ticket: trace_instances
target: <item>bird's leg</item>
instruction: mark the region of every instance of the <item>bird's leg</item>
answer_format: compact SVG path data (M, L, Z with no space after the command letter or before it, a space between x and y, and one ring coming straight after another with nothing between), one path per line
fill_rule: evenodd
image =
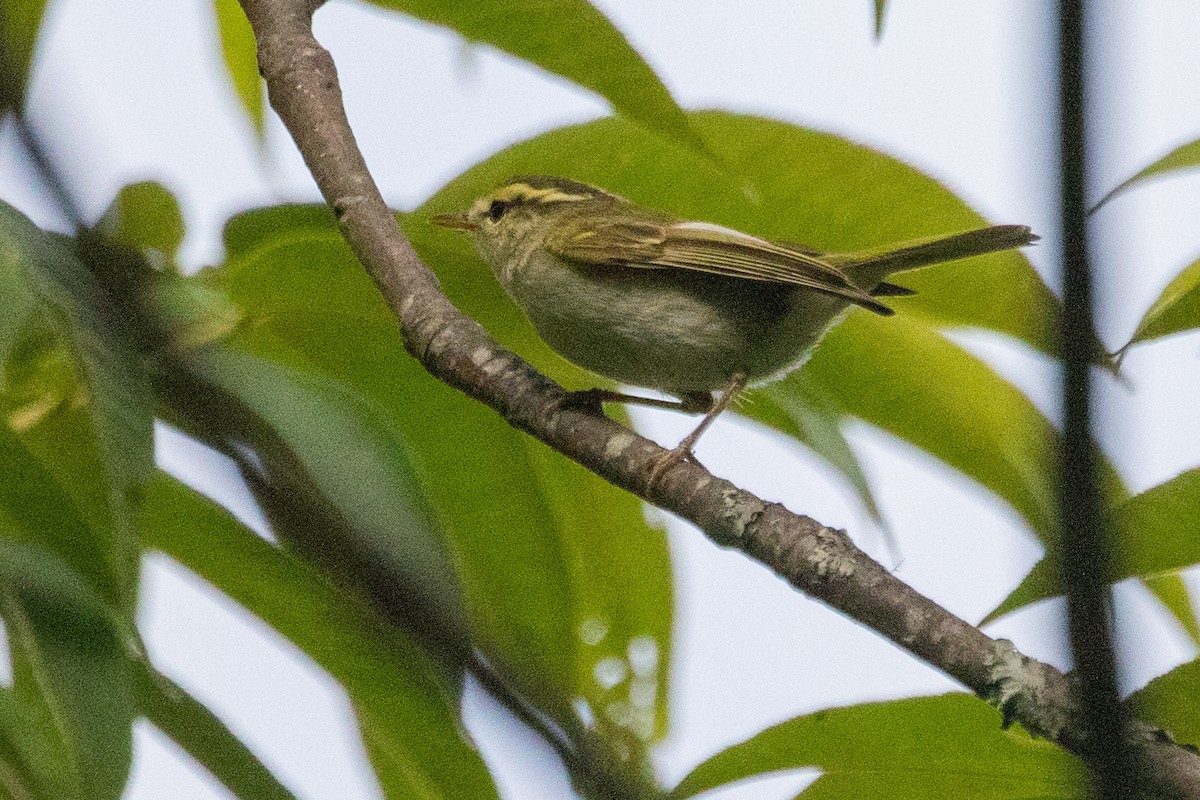
M647 487L652 486L668 470L680 462L693 456L692 450L699 439L712 423L733 401L746 385L746 375L738 372L724 388L718 401L713 402L710 394L707 400L707 408L698 408L694 413L706 412L704 417L692 432L685 437L677 446L659 459L652 468ZM696 401L696 395L685 395L681 398L680 408L688 411L688 400Z
M582 408L597 413L601 413L603 403L614 402L626 404L635 404L680 411L687 413L703 413L713 405L712 396L705 393L686 396L681 401L675 401L631 395L600 388L591 389L569 392L563 402L561 407ZM696 396L704 397L703 403L697 409Z
M720 398L715 401L712 394L707 392L693 392L679 393L680 400L674 401L630 395L606 389L598 388L568 392L561 406L581 408L598 414L602 412L602 404L609 402L642 405L705 415L698 425L673 449L660 458L652 467L648 486L652 486L662 474L681 461L692 457L692 450L699 439L712 423L734 400L745 386L746 376L740 373L734 376L723 389Z

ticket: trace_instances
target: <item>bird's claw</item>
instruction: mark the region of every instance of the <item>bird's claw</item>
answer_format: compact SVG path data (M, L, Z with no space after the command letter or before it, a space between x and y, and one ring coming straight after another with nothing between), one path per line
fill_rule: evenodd
M658 457L651 468L646 487L648 491L652 490L661 478L674 467L685 461L699 464L694 454L689 446L682 444Z

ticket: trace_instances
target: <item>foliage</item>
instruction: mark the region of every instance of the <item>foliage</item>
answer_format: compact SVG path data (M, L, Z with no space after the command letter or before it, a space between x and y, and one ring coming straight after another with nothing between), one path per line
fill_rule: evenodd
M0 202L0 574L0 606L11 655L13 684L0 688L0 786L12 797L117 798L130 772L132 723L144 716L240 798L294 796L216 716L159 672L139 644L136 614L139 560L148 550L166 553L293 643L344 687L385 797L497 798L500 792L459 718L463 680L472 674L556 746L584 794L603 784L588 769L625 771L629 786L646 786L650 748L668 732L673 619L670 559L663 531L647 522L640 502L551 452L470 399L430 378L406 352L393 319L322 206L281 205L244 211L228 219L223 263L189 276L175 266L185 228L176 198L162 186L143 182L121 190L96 228L68 237L40 229L19 209ZM412 15L511 54L607 98L615 115L535 135L479 162L400 221L453 300L509 347L567 386L595 380L553 354L481 269L463 238L426 224L516 174L553 173L600 185L645 204L763 235L839 252L981 225L983 217L941 183L896 158L835 135L768 118L724 111L684 112L623 34L585 0L516 4L377 1L383 13ZM992 617L1059 594L1054 425L992 367L946 337L956 326L987 330L1053 356L1060 304L1022 254L1011 252L978 258L968 271L944 264L904 278L918 293L895 320L852 311L802 370L763 391L742 413L822 457L878 517L870 480L843 432L854 421L868 422L931 454L1010 505L1046 549L1044 558ZM702 763L670 796L679 798L772 771L815 765L824 772L803 797L1077 797L1076 764L1050 745L1001 729L992 711L963 695L831 709L789 720ZM1189 605L1165 579L1200 561L1192 526L1200 511L1200 471L1193 469L1133 497L1108 467L1106 492L1117 526L1115 580L1150 581L1186 628L1199 629ZM255 536L219 506L153 468L151 424L158 416L234 458L271 522L274 542ZM0 0L1 112L21 115L43 5ZM223 60L253 128L262 136L265 114L248 28L233 0L214 0ZM1179 271L1120 353L1200 326L1199 261ZM1199 695L1194 662L1151 684L1133 698L1138 712L1194 744ZM1195 162L1192 142L1115 189ZM398 605L380 609L366 598L381 581L394 589ZM874 30L882 36L885 2L877 0Z

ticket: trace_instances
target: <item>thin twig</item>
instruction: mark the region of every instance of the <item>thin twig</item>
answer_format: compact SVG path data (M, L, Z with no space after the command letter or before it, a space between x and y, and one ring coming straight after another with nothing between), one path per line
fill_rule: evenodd
M49 155L42 140L33 129L25 113L15 114L14 125L18 139L44 184L49 190L66 221L77 232L86 229L86 224L82 212L72 194L68 182L64 179L55 162Z

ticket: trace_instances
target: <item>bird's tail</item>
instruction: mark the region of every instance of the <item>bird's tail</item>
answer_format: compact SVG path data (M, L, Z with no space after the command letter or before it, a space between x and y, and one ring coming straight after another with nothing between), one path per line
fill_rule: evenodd
M822 259L841 268L856 285L864 287L878 287L871 293L883 296L904 293L901 287L880 283L884 277L896 273L944 262L1025 246L1037 241L1039 237L1032 233L1029 227L1020 225L1001 225L950 235L928 237L852 253L835 253L822 255Z

